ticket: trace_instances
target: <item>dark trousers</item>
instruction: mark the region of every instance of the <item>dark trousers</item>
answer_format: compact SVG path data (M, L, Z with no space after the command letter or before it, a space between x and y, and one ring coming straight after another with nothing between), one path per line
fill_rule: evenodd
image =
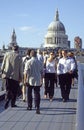
M17 94L19 85L18 81L14 81L16 80L6 78L6 98L5 96L6 102L9 102L11 99L11 106L15 105Z
M27 100L28 98L28 107L31 107L32 109L32 101L33 99L32 94L32 90L34 90L34 99L35 107L38 108L40 107L40 86L32 86L28 85Z
M45 88L44 93L46 96L48 92L49 94L49 96L51 99L54 95L54 89L55 77L55 73L45 73Z
M64 74L60 74L59 77L59 82L61 90L61 94L62 98L67 100L68 98L69 100L69 96L71 87L72 79L72 75L68 73Z

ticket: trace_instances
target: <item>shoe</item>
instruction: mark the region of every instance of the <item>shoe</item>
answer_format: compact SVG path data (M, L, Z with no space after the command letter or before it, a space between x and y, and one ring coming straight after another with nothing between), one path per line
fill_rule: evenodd
M50 98L50 102L54 101L52 100L54 99Z
M11 105L11 107L17 107L17 105Z
M53 96L50 96L49 98L51 103L53 100Z
M40 109L36 109L36 114L40 114Z
M72 87L74 87L74 84L72 84Z
M27 107L27 110L32 110L32 107Z
M63 99L63 102L66 102L66 99Z
M26 102L25 98L24 100L23 98L23 102Z
M47 95L44 95L45 100L47 97Z
M7 109L9 105L7 104L9 104L8 100L5 104L4 108Z

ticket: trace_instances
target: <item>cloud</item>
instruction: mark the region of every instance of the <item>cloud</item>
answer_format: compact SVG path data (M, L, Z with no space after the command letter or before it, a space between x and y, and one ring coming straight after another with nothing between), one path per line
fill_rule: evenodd
M28 31L34 29L30 26L23 26L19 28L21 31Z

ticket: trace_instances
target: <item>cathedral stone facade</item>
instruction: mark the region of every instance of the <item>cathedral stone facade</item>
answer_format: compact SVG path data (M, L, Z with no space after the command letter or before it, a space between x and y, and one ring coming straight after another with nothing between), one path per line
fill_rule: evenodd
M64 25L63 24L59 19L59 14L57 9L56 13L56 17L55 15L54 21L51 22L48 27L47 34L46 33L45 38L44 47L48 47L46 48L50 47L55 48L60 47L61 48L65 48L69 49L70 47L70 41L68 41L68 36L66 35L66 31Z

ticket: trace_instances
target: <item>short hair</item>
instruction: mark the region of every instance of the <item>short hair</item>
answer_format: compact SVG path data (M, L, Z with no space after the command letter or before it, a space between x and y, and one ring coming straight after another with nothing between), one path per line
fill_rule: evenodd
M70 57L74 56L74 53L73 52L68 52L68 56L72 56Z
M18 51L19 47L18 45L13 45L12 48L14 51Z
M26 51L26 55L30 55L31 49L27 49Z
M62 52L65 51L63 52L67 53L67 49L63 49Z
M54 55L55 54L54 51L52 51L49 53Z

